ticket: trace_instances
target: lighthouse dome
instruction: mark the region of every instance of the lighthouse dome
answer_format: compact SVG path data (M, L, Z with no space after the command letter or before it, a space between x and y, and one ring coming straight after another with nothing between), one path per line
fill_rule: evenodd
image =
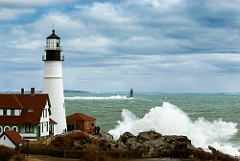
M55 30L53 28L52 33L51 35L46 38L48 39L60 39L60 37L55 34Z
M62 48L60 44L60 37L55 34L55 30L53 28L52 33L52 34L46 38L46 47L45 45L46 56L43 57L43 60L46 61L64 61L64 57L62 56L61 55Z

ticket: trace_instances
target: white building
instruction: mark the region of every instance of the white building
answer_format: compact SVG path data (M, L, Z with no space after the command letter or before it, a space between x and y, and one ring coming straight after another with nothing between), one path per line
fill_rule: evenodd
M51 113L51 106L48 94L39 94L35 93L35 89L31 87L31 93L27 94L24 93L24 89L22 89L20 94L0 94L0 134L8 131L13 130L17 132L25 139L32 140L36 140L40 139L49 135L50 131L54 131L54 124L51 125L49 116Z
M55 30L52 30L52 34L46 39L46 48L45 46L46 55L43 56L44 66L44 72L43 89L43 93L47 93L49 95L51 102L51 107L52 115L49 117L52 119L57 123L55 129L54 134L58 134L62 133L67 130L66 121L66 116L64 102L64 98L62 68L62 61L64 61L64 57L60 55L62 50L60 44L60 37L59 37L55 34Z
M14 148L22 145L23 141L22 137L19 134L19 133L14 130L8 130L10 131L3 132L0 136L0 145L3 145L10 148Z

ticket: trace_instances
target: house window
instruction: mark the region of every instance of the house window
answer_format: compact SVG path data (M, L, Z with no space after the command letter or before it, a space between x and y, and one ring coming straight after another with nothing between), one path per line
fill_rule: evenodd
M11 130L13 130L17 131L17 127L15 126L11 128L13 129Z
M11 109L11 116L14 116L14 109Z
M86 128L89 129L89 122L86 122Z
M4 129L5 132L10 130L10 127L8 126L7 125Z
M25 132L28 133L33 133L34 131L34 125L32 124L26 124L25 127Z
M34 112L32 108L31 108L26 112Z
M43 118L47 118L48 114L47 116L47 110L45 108L43 111Z
M3 116L6 116L7 114L7 109L3 109Z

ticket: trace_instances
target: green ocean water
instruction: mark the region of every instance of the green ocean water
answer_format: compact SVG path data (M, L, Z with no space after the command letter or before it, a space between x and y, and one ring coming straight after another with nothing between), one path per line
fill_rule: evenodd
M223 93L219 94L180 94L158 93L135 93L133 98L129 98L127 93L92 93L70 92L65 92L65 100L66 114L69 115L78 112L80 112L93 117L97 119L97 125L101 127L101 129L112 134L117 137L126 131L130 131L134 134L149 129L154 130L163 134L178 135L186 135L198 146L205 148L209 145L213 145L223 151L233 155L239 155L240 139L240 134L238 130L240 129L240 119L239 115L240 109L240 95Z

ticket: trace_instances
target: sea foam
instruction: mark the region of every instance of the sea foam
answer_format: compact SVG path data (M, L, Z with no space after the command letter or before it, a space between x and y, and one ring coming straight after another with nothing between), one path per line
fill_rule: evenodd
M134 98L130 98L126 96L117 95L115 96L98 97L94 97L90 96L88 97L89 96L81 97L77 96L71 97L65 97L65 100L115 100L128 99L132 99Z
M191 120L186 113L173 104L166 102L164 102L162 106L153 108L142 118L138 118L131 112L125 109L121 112L122 119L114 129L110 130L109 133L113 135L114 139L116 140L125 132L129 132L135 135L137 135L139 132L153 130L160 133L164 135L184 135L188 137L192 142L195 147L200 147L206 150L209 145L214 147L221 151L235 156L239 156L238 147L228 142L228 140L234 136L238 131L237 127L237 123L223 121L221 119L213 121L209 121L201 117L194 121Z

